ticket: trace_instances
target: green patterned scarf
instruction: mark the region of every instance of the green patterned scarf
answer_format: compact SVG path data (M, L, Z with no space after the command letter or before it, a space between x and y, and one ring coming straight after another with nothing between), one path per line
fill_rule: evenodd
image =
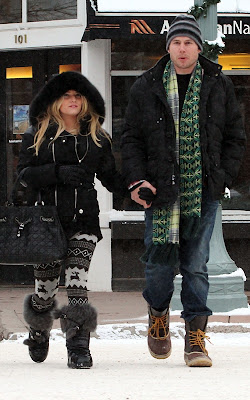
M162 256L163 262L168 255L173 262L177 261L178 253L180 218L182 225L182 237L189 238L195 235L199 226L201 211L202 189L202 169L199 126L199 113L200 93L202 78L202 69L198 61L196 67L191 76L180 117L179 120L179 103L178 86L176 74L173 64L170 60L165 67L163 78L163 83L172 113L175 125L176 137L176 156L180 171L180 187L178 199L171 207L158 209L154 209L153 214L153 245L168 245L162 247ZM160 261L161 256L159 250L159 246L155 249L149 249L141 259L146 262L150 253L152 261Z

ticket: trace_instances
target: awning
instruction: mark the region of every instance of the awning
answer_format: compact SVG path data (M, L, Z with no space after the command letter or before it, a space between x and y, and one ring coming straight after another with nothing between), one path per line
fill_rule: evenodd
M135 37L147 38L154 37L166 34L172 21L178 13L158 13L122 13L98 12L97 5L97 1L87 0L87 25L81 40L87 42L96 39L111 39L124 38L131 39ZM218 15L218 23L222 32L228 37L235 38L250 39L250 14L231 14Z

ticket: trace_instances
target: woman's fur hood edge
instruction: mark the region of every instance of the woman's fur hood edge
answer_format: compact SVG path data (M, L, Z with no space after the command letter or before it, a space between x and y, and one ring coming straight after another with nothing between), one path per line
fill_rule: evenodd
M104 101L100 93L96 87L84 76L80 72L67 71L52 77L44 87L40 90L31 103L29 113L29 117L31 125L36 126L37 124L37 119L38 115L44 113L47 109L50 104L51 104L69 90L74 90L80 93L87 98L87 99L91 104L95 112L100 115L100 122L103 123L105 115L105 106Z

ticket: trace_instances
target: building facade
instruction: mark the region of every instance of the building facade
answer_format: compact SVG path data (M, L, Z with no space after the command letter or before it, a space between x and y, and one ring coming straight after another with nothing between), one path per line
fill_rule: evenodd
M69 70L80 71L98 87L106 101L106 115L105 128L112 136L114 153L120 169L120 157L119 144L125 110L128 99L129 90L136 77L155 64L159 58L165 54L165 36L171 22L180 10L168 12L108 12L98 10L98 1L67 0L51 2L44 0L39 2L30 0L1 1L3 11L0 17L0 93L0 121L1 162L0 175L0 198L3 205L13 185L22 135L28 124L28 105L35 94L53 74ZM97 291L124 290L140 290L144 282L144 270L139 258L143 250L144 213L141 208L127 199L121 199L110 195L97 180L96 184L101 211L100 218L103 240L98 244L89 275L89 289ZM230 75L234 83L248 135L249 137L250 99L250 13L218 13L219 30L225 34L225 49L218 62L223 65L224 73ZM250 277L248 241L250 234L250 145L248 145L244 160L237 183L231 191L231 197L223 202L223 227L226 244L229 253L239 267L243 268L246 274ZM32 267L10 267L0 266L0 284L29 284L32 279Z

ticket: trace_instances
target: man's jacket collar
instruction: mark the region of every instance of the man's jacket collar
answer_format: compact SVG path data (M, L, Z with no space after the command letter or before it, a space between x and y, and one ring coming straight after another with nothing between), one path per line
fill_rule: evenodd
M161 58L154 66L143 74L148 81L152 81L152 83L159 80L162 80L163 73L166 65L170 59L170 56L171 55L167 54ZM204 74L209 76L212 77L218 77L221 71L222 67L222 66L209 60L203 56L199 55L199 59L201 66L204 71Z

